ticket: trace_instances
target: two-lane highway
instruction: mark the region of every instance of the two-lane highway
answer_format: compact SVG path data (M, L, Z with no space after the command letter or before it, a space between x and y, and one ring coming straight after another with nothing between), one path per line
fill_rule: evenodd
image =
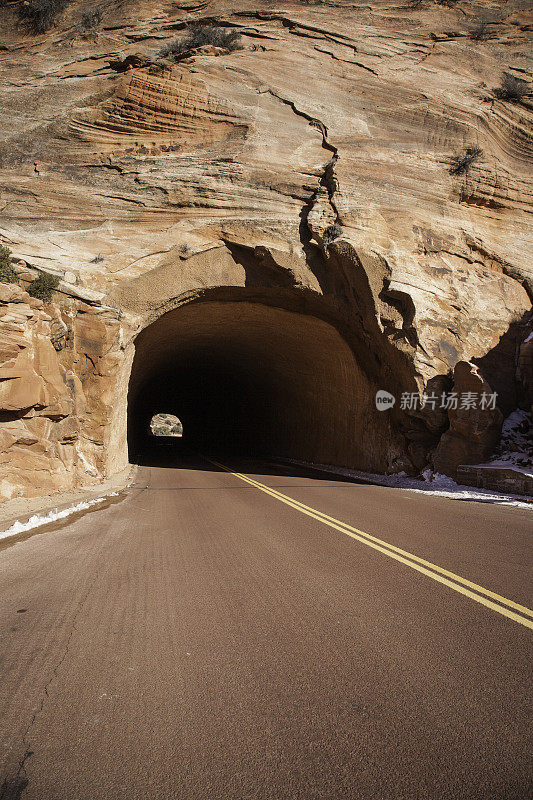
M531 650L530 538L533 518L531 510L441 498L278 471L261 464L231 464L228 470L200 459L183 469L142 468L139 481L120 503L89 513L71 524L22 541L0 552L0 718L1 800L305 800L347 798L371 800L521 800L530 796L529 741Z

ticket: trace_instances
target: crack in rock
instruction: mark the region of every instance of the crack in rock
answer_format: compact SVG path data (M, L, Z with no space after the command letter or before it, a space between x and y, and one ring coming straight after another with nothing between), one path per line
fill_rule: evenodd
M335 216L335 222L341 223L340 215L334 199L335 194L338 189L338 181L334 171L339 158L338 148L329 141L329 135L327 126L323 121L298 108L292 100L284 97L271 88L267 88L268 93L277 100L290 107L295 114L307 120L310 126L316 128L322 136L322 147L333 155L326 164L318 186L304 206L301 212L300 238L303 247L306 252L313 238L308 222L309 215L314 207L321 189L326 189L330 205Z

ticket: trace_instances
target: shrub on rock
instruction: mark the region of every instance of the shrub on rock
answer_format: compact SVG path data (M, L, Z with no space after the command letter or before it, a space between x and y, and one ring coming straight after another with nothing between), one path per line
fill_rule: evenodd
M101 21L102 21L103 13L101 9L89 9L82 12L80 26L83 31L88 31L97 28Z
M14 283L18 282L18 275L12 266L11 251L6 247L0 244L0 283Z
M339 223L335 223L329 226L325 231L323 238L323 243L326 254L330 244L342 235L343 231L342 227Z
M240 34L236 31L229 31L222 27L210 24L204 25L196 23L190 27L185 37L173 41L160 51L161 56L178 59L193 50L206 45L211 45L215 47L223 48L231 52L240 48Z
M52 292L59 286L59 277L42 271L30 284L27 290L30 295L45 302L50 302L52 298Z
M64 9L69 0L23 0L19 3L18 10L18 16L34 34L43 33L50 29L54 23L56 16Z
M467 148L465 153L463 155L455 157L449 170L451 175L460 175L468 173L470 167L482 156L483 152L481 148L476 146Z
M509 73L504 73L502 79L500 87L496 88L494 91L495 96L499 99L511 102L520 102L525 96L529 94L530 90L529 84L525 80L516 77Z

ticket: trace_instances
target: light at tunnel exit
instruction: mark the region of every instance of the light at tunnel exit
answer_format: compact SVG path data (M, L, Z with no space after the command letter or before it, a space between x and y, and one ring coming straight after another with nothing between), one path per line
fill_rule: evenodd
M183 434L183 425L178 417L169 413L158 413L153 416L150 422L150 431L153 436L160 437L172 437L170 438L181 437Z

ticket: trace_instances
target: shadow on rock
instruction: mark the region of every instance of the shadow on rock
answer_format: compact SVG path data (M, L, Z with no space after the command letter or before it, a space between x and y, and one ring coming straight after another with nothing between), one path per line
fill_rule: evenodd
M17 777L9 780L5 780L0 788L0 800L20 800L24 792L28 785L28 780L25 778Z

